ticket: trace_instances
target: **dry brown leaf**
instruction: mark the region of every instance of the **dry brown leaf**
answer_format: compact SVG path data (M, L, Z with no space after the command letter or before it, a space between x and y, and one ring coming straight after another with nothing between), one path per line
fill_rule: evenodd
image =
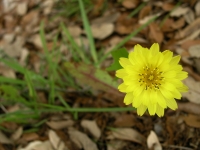
M0 133L0 143L5 144L13 144L13 141L8 138L1 130Z
M200 81L200 75L193 71L194 70L190 67L184 67L184 70L188 72L190 76L192 76L195 80Z
M137 131L131 128L116 128L112 130L110 134L107 138L108 139L117 139L126 140L134 142L141 144L145 142L145 137Z
M181 6L177 8L169 14L171 15L169 16L174 17L179 17L186 14L189 10L189 7L183 7Z
M0 63L0 75L2 75L9 78L16 78L15 71L10 68L9 67L4 65L5 64Z
M184 39L177 42L177 44L181 44L189 40L193 40L198 37L200 33L200 29L197 30L190 35L185 37ZM176 33L175 38L179 37L179 34L177 34Z
M50 129L48 133L49 139L54 149L59 150L65 150L65 148L66 150L65 145L63 141L61 141L60 136L59 138L55 131L51 130Z
M143 8L139 13L139 20L143 19L144 18L149 15L150 11L151 13L152 7L149 5L147 5L144 7Z
M123 0L122 3L122 4L125 8L130 9L134 8L138 5L140 1L138 0Z
M24 148L21 148L21 147L16 150L54 150L54 149L51 144L50 141L43 141L45 142L38 141L34 141L30 143Z
M190 113L197 115L200 115L200 105L193 103L189 102L185 103L182 103L178 102L178 109L185 112Z
M196 16L200 16L200 1L198 1L195 6L195 10Z
M136 121L135 117L133 115L129 114L121 114L120 116L122 117L117 117L114 123L115 126L120 127L133 127L131 126L135 125Z
M186 78L183 82L184 82L187 87L188 85L189 91L185 93L183 93L184 98L185 97L191 102L198 104L200 104L200 84L199 80L198 82L193 79L193 78L189 76L190 77Z
M150 38L154 41L152 42L156 42L160 44L161 43L162 43L164 36L163 37L163 32L161 31L159 26L155 23L151 23L149 26L150 31L149 34L149 38Z
M153 18L157 16L159 16L163 13L158 13L153 15L147 16L144 18L139 20L139 24L145 24L146 23Z
M161 30L164 32L170 32L174 30L172 27L173 23L174 25L174 20L170 18L167 18L161 27Z
M20 127L11 135L11 139L15 141L16 141L21 137L23 132L23 129L24 128Z
M96 38L101 40L104 39L113 33L114 29L114 25L111 23L104 23L102 24L92 24L91 27L92 33L95 39Z
M165 2L162 4L162 9L166 11L170 11L176 6L174 4Z
M49 121L45 123L51 128L57 130L69 127L73 125L74 123L74 121L70 120L66 120L62 121Z
M71 36L74 37L79 37L81 35L82 31L83 30L79 27L81 26L74 25L73 26L69 26L67 27Z
M200 45L200 40L189 40L184 42L181 44L181 47L186 50L190 49L188 48L195 45Z
M195 32L200 29L200 25L199 27L200 22L200 18L197 18L196 20L189 24L190 25L186 27L178 33L175 37L177 39L178 39L182 38L187 37Z
M188 9L190 10L187 12L188 13L184 15L184 17L187 23L189 24L195 20L195 15L192 9Z
M191 57L195 57L200 58L200 44L198 45L194 45L190 47L189 47L188 51Z
M182 28L185 24L185 20L182 16L181 18L171 24L170 24L173 29L177 29Z
M27 142L39 139L39 135L36 133L25 133L25 135L24 133L20 139L22 142L27 141Z
M107 145L107 150L117 150L121 149L127 145L127 142L122 140L112 140L108 142Z
M90 132L90 135L91 133L93 137L98 140L99 139L101 135L101 131L97 125L96 121L84 120L81 121L81 126L85 129Z
M188 116L184 116L183 119L187 125L195 128L200 128L200 116L189 114Z
M28 5L27 1L23 1L23 2L18 3L17 8L17 14L21 16L25 15L28 9Z
M96 24L111 23L115 23L120 14L119 12L113 12L115 13L111 13L101 17L95 19L91 21L91 24Z
M120 34L128 34L132 32L134 28L134 24L136 24L136 20L133 18L129 18L127 14L123 14L118 18L115 28L116 32Z
M89 138L87 135L79 131L72 129L68 131L70 138L80 149L89 150L98 150L98 149L95 143L90 139Z
M162 147L155 132L151 130L151 131L148 137L147 138L147 145L149 149L154 150L162 150Z

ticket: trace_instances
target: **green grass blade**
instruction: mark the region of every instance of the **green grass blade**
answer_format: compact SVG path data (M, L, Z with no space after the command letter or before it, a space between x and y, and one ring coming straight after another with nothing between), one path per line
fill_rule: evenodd
M91 55L93 59L95 64L99 61L98 60L95 46L94 39L92 35L92 33L89 23L88 18L87 18L83 2L82 0L79 0L79 4L82 18L83 22L84 28L86 32L89 42Z
M65 35L73 47L74 50L78 53L80 57L85 63L89 64L90 62L85 56L83 52L74 40L73 38L70 34L68 30L62 22L61 24L60 24L63 31Z

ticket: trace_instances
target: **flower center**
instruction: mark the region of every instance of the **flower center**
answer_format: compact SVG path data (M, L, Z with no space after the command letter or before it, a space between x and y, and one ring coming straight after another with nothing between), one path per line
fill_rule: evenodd
M146 65L147 66L142 68L144 69L140 72L142 73L139 73L139 78L140 86L145 86L143 87L147 90L148 89L152 89L159 90L161 83L164 78L162 75L164 73L161 71L156 67L150 67Z

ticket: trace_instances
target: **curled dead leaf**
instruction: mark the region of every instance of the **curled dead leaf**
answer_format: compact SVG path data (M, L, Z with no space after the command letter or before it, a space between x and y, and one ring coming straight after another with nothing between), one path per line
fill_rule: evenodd
M159 141L157 136L154 131L151 130L151 131L148 137L147 138L147 145L149 149L156 150L162 150L162 147Z

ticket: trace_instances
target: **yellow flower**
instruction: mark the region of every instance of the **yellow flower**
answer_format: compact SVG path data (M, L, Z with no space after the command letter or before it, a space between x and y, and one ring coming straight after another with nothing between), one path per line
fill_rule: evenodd
M119 85L118 90L127 94L124 99L124 103L127 105L132 104L133 107L137 108L137 114L142 116L147 109L148 109L150 115L154 115L156 114L160 117L164 115L164 109L168 107L173 110L177 109L177 104L175 99L181 99L181 92L185 92L189 89L180 81L184 79L188 76L187 72L182 71L183 67L177 63L180 61L180 56L173 57L173 53L167 49L163 52L159 52L159 45L155 42L150 49L141 47L140 45L135 45L134 51L130 52L128 58L120 58L119 62L123 68L116 71L116 76L122 79L123 83Z

